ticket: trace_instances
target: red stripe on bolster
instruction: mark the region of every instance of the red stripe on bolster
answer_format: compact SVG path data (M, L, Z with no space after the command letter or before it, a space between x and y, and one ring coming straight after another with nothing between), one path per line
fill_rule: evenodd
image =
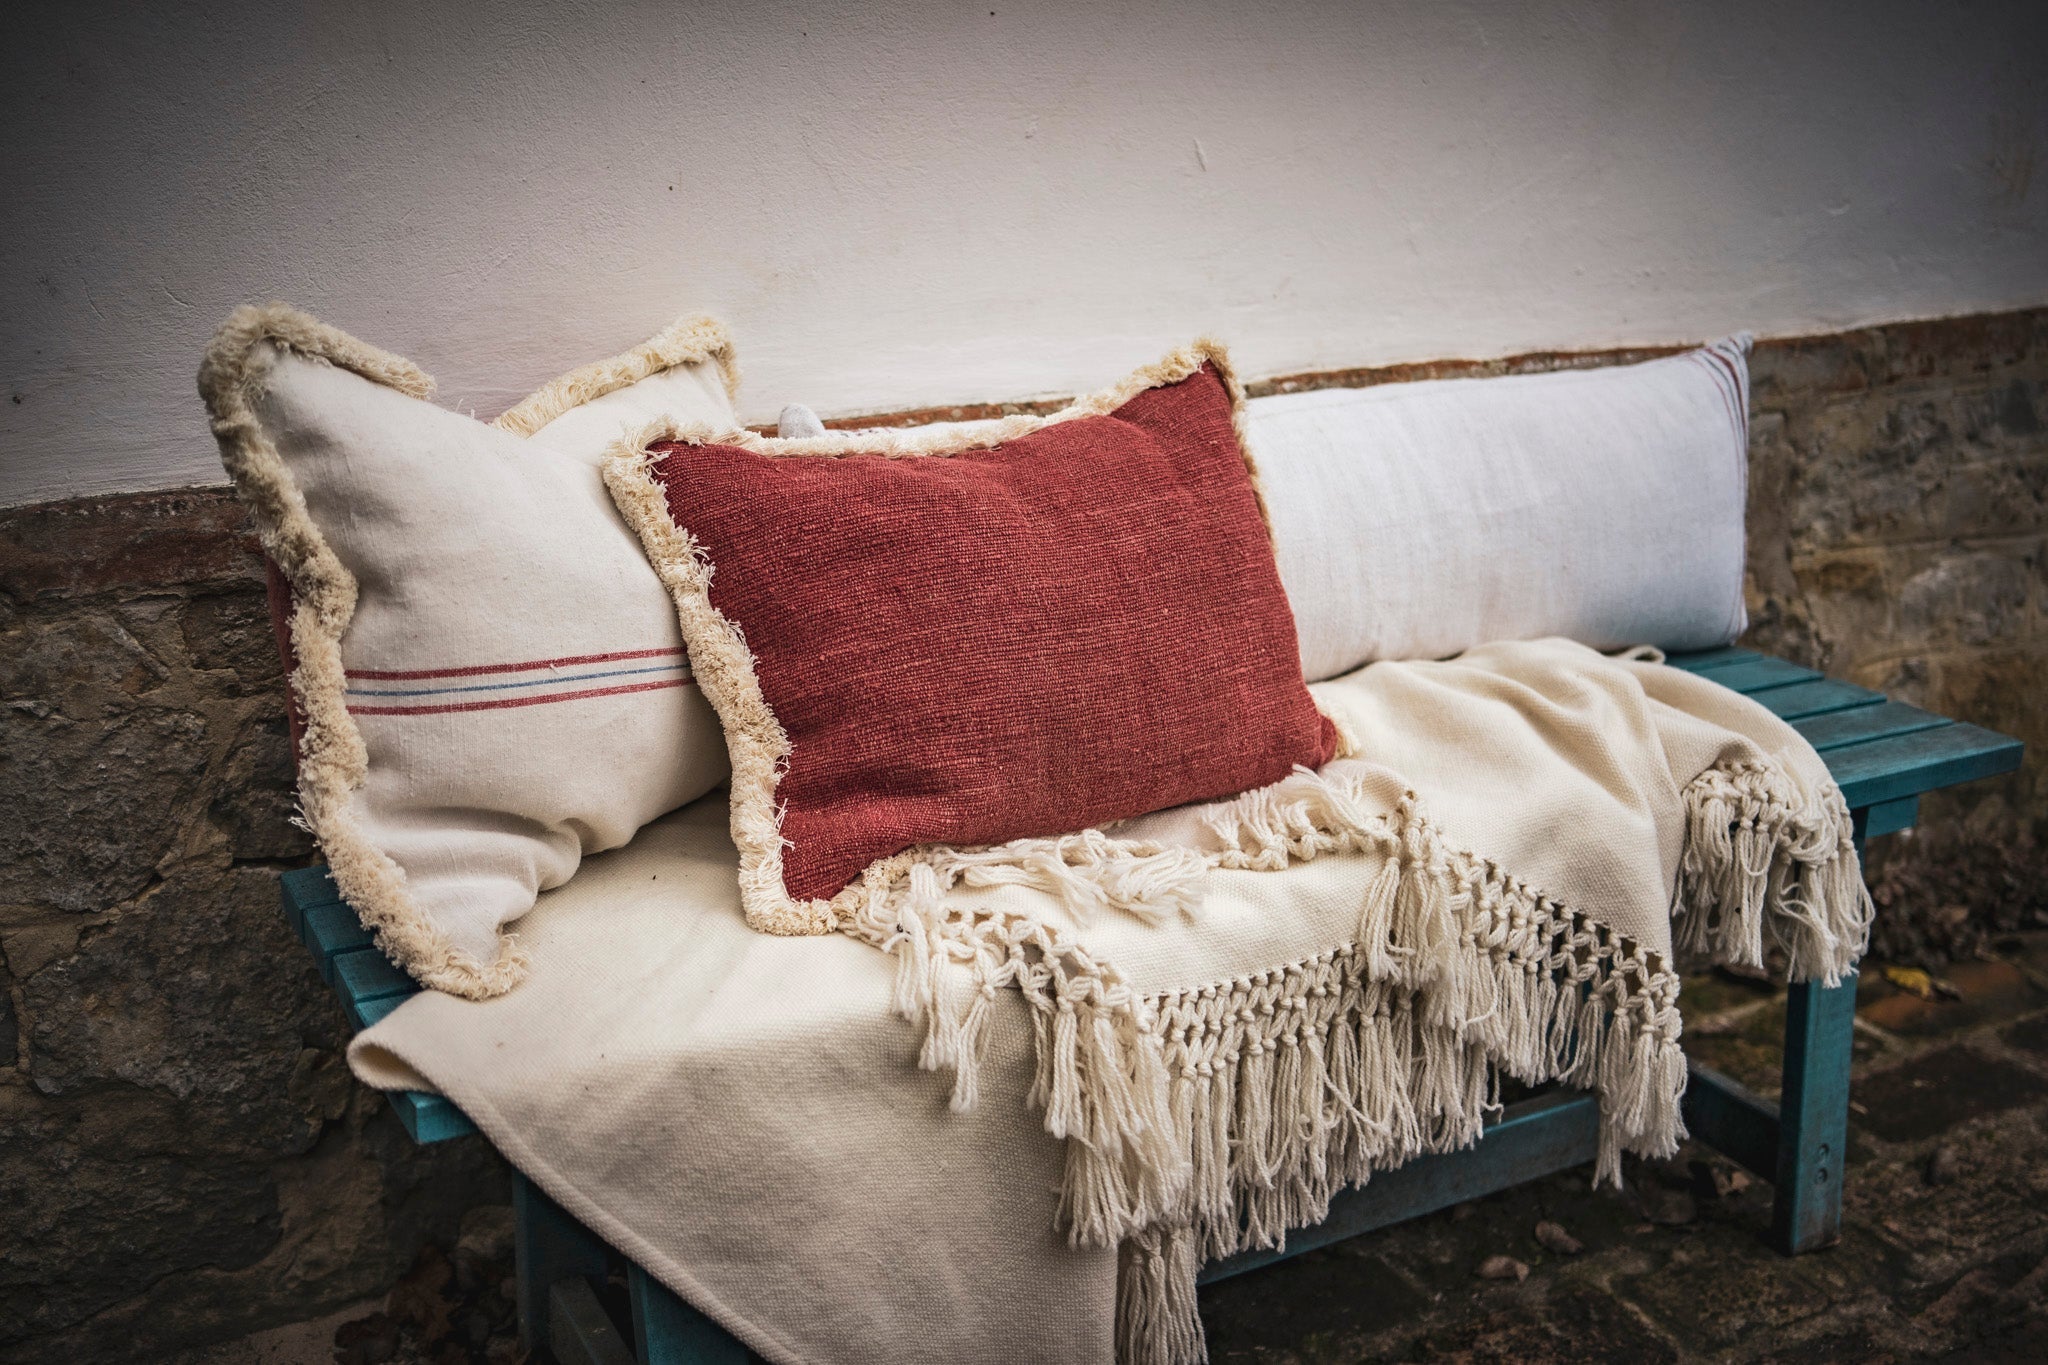
M1747 446L1748 414L1744 396L1743 378L1736 368L1733 360L1720 350L1710 347L1705 349L1705 354L1728 376L1731 408L1735 410L1739 435Z
M393 707L349 705L347 709L351 715L369 715L412 716L489 710L665 689L689 685L694 679L680 678L562 693L451 704Z
M680 656L685 650L676 647L573 656L514 663L493 664L431 670L347 670L350 679L395 681L474 676L574 666L615 661Z
M1707 372L1715 386L1738 439L1746 448L1747 440L1746 417L1738 412L1740 391L1739 383L1718 356L1714 351L1704 349L1690 353L1685 357L1696 362Z

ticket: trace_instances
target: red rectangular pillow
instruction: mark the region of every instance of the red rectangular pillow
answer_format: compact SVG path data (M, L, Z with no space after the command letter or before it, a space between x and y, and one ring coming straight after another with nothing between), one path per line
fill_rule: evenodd
M1267 784L1332 757L1337 735L1310 698L1255 479L1235 421L1243 397L1220 347L1200 342L1049 418L1014 417L971 439L938 433L775 440L738 432L656 430L619 447L606 470L616 500L675 597L694 674L723 721L733 765L732 817L749 923L774 932L824 932L835 926L866 868L916 845L981 845L1062 833Z

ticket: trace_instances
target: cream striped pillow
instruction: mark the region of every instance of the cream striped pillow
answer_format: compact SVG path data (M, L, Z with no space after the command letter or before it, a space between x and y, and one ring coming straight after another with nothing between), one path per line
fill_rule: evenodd
M240 309L215 336L199 375L225 464L290 592L291 681L301 720L300 803L342 890L391 958L429 986L480 999L517 984L525 961L503 932L546 889L569 879L584 855L624 844L642 824L708 791L726 776L725 749L715 717L692 683L671 603L604 489L597 459L623 430L659 417L732 426L736 368L721 324L690 318L629 353L562 377L489 425L425 402L431 382L414 366L285 307Z

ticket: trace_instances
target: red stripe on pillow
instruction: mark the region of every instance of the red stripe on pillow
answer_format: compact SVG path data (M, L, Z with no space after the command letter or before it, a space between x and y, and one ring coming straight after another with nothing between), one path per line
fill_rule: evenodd
M399 681L476 676L578 666L606 662L652 658L680 657L685 652L680 646L561 657L522 662L461 666L437 669L397 670L352 669L345 675L352 680Z
M378 706L351 704L346 709L353 715L415 716L494 710L674 688L689 685L693 679L682 677L646 683L614 686L561 693L460 703L396 706Z
M1332 756L1335 731L1317 711L1301 677L1295 628L1233 420L1232 393L1212 363L1179 382L1142 391L1111 414L1058 421L998 447L930 457L765 455L736 445L660 442L653 467L675 523L695 538L712 567L710 603L744 632L765 698L790 740L790 757L775 794L783 809L784 887L796 899L831 897L873 861L919 843L982 844L1061 833L1267 784Z

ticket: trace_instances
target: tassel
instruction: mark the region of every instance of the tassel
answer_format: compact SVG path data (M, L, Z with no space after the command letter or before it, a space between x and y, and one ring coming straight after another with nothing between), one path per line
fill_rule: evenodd
M1873 911L1853 844L1853 821L1838 789L1830 785L1816 802L1803 805L1797 784L1775 764L1754 762L1707 770L1687 788L1687 837L1680 868L1679 913L1673 928L1677 946L1718 962L1758 968L1764 964L1767 937L1787 950L1791 977L1836 986L1865 950Z
M1099 832L981 850L920 851L869 895L846 928L897 955L896 1008L924 1024L923 1064L954 1071L954 1107L973 1107L997 990L1014 984L1029 1003L1035 1064L1030 1098L1067 1148L1058 1219L1077 1245L1120 1245L1119 1350L1129 1360L1196 1360L1204 1350L1193 1285L1201 1262L1258 1246L1281 1246L1289 1230L1322 1218L1335 1191L1422 1154L1471 1144L1498 1107L1502 1073L1534 1082L1557 1077L1600 1093L1599 1181L1619 1183L1623 1151L1663 1156L1677 1149L1685 1075L1674 977L1667 965L1480 859L1448 848L1411 795L1374 815L1355 783L1300 773L1214 810L1208 824L1222 851L1206 855L1115 841ZM1341 851L1379 857L1358 907L1355 941L1300 963L1146 1000L1046 921L946 903L952 886L1030 885L1054 895L1077 918L1113 909L1152 915L1194 913L1204 867L1270 867ZM1774 774L1755 768L1704 775L1691 789L1680 881L1685 933L1724 953L1760 954L1767 934L1816 980L1852 964L1869 922L1844 811L1799 812Z

